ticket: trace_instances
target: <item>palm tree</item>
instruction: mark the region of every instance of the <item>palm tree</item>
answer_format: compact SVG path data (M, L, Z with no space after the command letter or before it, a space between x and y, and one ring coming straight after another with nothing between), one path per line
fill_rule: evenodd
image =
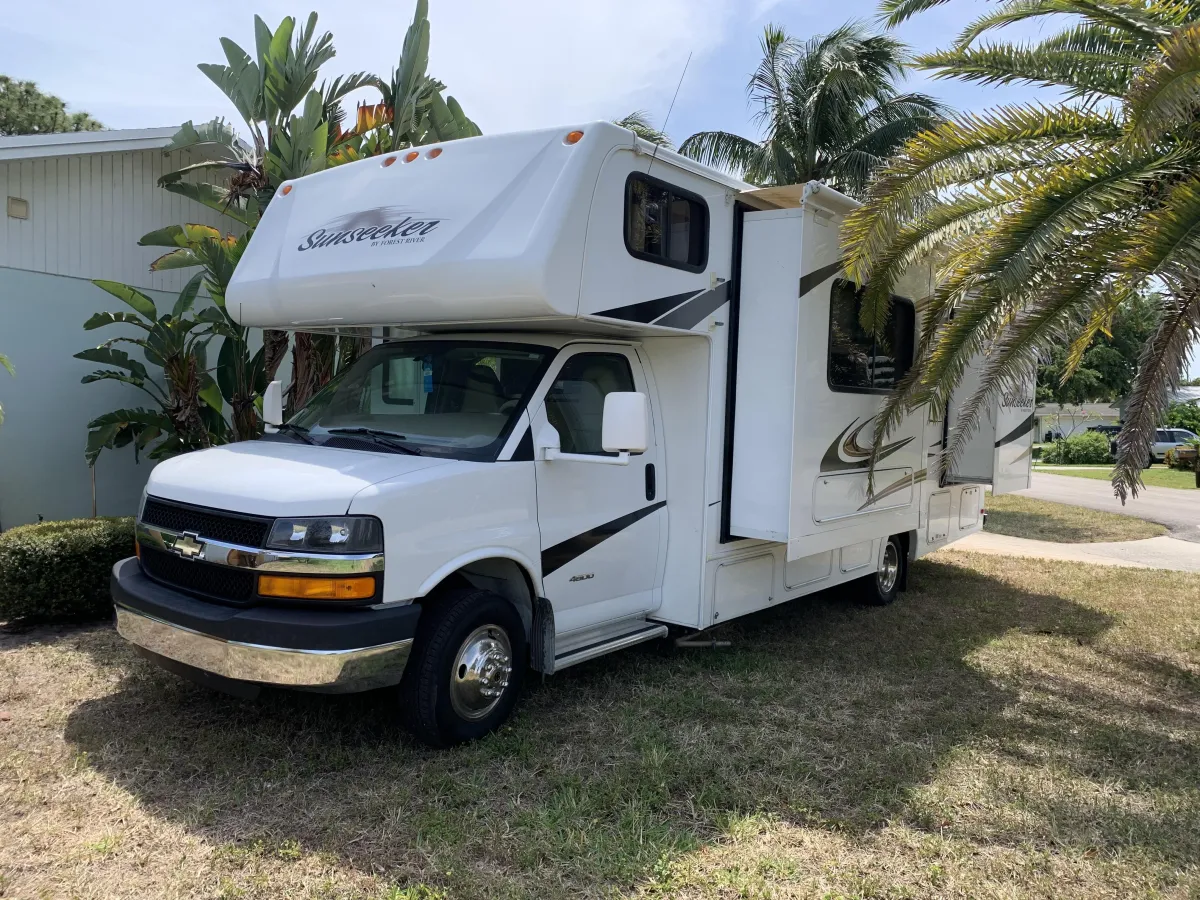
M923 93L899 93L896 83L903 73L906 46L888 35L870 34L861 23L850 23L829 34L801 42L789 37L779 26L767 26L761 39L762 60L746 87L755 118L766 134L758 141L721 131L702 132L685 139L679 152L704 163L726 169L755 184L789 184L820 180L853 195L861 194L874 171L914 135L941 122L943 106Z
M849 217L843 231L850 275L865 285L864 324L875 329L886 317L890 287L910 263L933 252L938 263L940 283L923 307L926 324L915 364L876 420L876 447L906 411L928 401L943 410L966 364L986 352L981 385L961 408L962 422L940 464L951 461L974 430L978 413L991 398L1025 379L1043 350L1070 345L1065 377L1070 377L1094 336L1108 330L1124 299L1149 288L1158 299L1158 325L1143 347L1119 442L1113 489L1122 500L1140 487L1140 474L1171 386L1177 384L1200 325L1200 3L1189 0L1002 0L966 28L952 48L919 57L916 64L940 77L994 84L1029 83L1057 88L1065 99L958 116L909 142L870 189L864 206ZM998 27L1024 20L1048 20L1063 30L1029 44L980 43ZM893 24L943 0L888 0L884 8Z
M652 143L670 149L672 144L666 132L658 129L652 124L649 114L643 110L637 110L618 120L614 120L613 124L631 130L637 137Z
M252 231L278 188L287 181L344 163L408 147L481 134L453 97L442 97L445 85L427 74L430 29L427 0L418 0L397 64L388 79L360 72L317 83L320 67L336 56L331 33L317 33L317 13L311 13L303 26L287 16L274 31L255 15L255 56L226 37L221 40L227 64L202 64L198 67L224 93L241 116L249 141L243 140L233 126L219 119L203 124L184 123L166 150L199 149L206 158L162 177L159 185L224 213ZM336 360L353 360L365 342L356 336L335 338L297 332L294 342L292 380L288 393L290 407L299 408L332 376ZM264 333L266 381L272 380L288 349L289 333L268 328ZM359 106L353 128L344 131L341 104L350 93L363 88L375 88L382 101ZM201 264L192 254L196 241L185 241L169 256L171 267ZM197 183L184 178L192 171L216 169L228 178L228 183ZM159 231L143 237L143 243L176 246L178 234ZM220 241L205 246L232 247L232 242Z

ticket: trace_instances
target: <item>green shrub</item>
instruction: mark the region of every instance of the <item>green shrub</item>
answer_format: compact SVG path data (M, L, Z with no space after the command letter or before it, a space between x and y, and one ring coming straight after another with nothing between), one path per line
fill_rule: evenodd
M1109 438L1101 432L1083 432L1055 442L1052 446L1044 448L1040 461L1049 464L1106 464L1112 462Z
M50 522L17 527L0 534L0 620L67 621L92 620L111 616L112 604L109 589L109 574L116 561L134 554L133 520L129 518L97 518Z

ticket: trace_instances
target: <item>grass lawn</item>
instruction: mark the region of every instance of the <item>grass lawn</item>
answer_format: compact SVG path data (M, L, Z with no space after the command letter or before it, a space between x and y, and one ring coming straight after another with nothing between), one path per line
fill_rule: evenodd
M114 898L559 898L590 897L785 898L1050 897L1061 898L1196 897L1200 884L1200 575L972 555L950 550L915 566L908 593L892 608L862 609L825 594L730 623L719 631L733 649L668 652L647 646L578 667L543 682L535 677L513 723L488 741L440 754L415 747L393 726L390 694L342 698L274 692L255 704L204 691L141 662L107 626L0 636L0 896Z
M994 495L988 493L985 504L989 514L985 531L1009 536L1067 543L1080 543L1135 540L1167 534L1167 529L1160 525L1132 517L1010 494Z
M1196 489L1194 472L1186 472L1157 465L1141 472L1143 482L1148 486L1192 490ZM1052 474L1106 481L1112 481L1109 469L1079 469L1067 467L1037 466L1035 470Z

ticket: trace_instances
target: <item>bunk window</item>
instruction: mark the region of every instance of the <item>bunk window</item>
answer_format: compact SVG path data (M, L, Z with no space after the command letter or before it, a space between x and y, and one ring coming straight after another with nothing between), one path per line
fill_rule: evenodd
M893 296L888 321L882 334L876 339L862 328L859 317L862 305L861 292L847 281L839 280L834 284L831 295L828 373L828 382L833 391L886 393L893 388L911 367L914 349L915 329L915 310L911 301Z
M647 261L692 271L703 271L707 261L708 237L708 213L706 204L699 196L646 175L633 173L626 182L624 230L626 246L631 255Z

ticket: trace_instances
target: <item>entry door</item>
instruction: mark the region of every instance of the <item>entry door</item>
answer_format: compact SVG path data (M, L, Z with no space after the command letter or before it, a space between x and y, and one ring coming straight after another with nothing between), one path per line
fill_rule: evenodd
M658 608L659 557L666 536L665 481L657 435L652 428L650 445L644 453L631 455L627 466L558 459L535 461L544 593L553 605L557 632L564 633ZM557 359L543 398L532 416L535 437L548 425L558 432L561 452L615 458L602 450L601 433L604 396L613 391L647 391L646 379L634 349L615 345L581 345L570 347Z

